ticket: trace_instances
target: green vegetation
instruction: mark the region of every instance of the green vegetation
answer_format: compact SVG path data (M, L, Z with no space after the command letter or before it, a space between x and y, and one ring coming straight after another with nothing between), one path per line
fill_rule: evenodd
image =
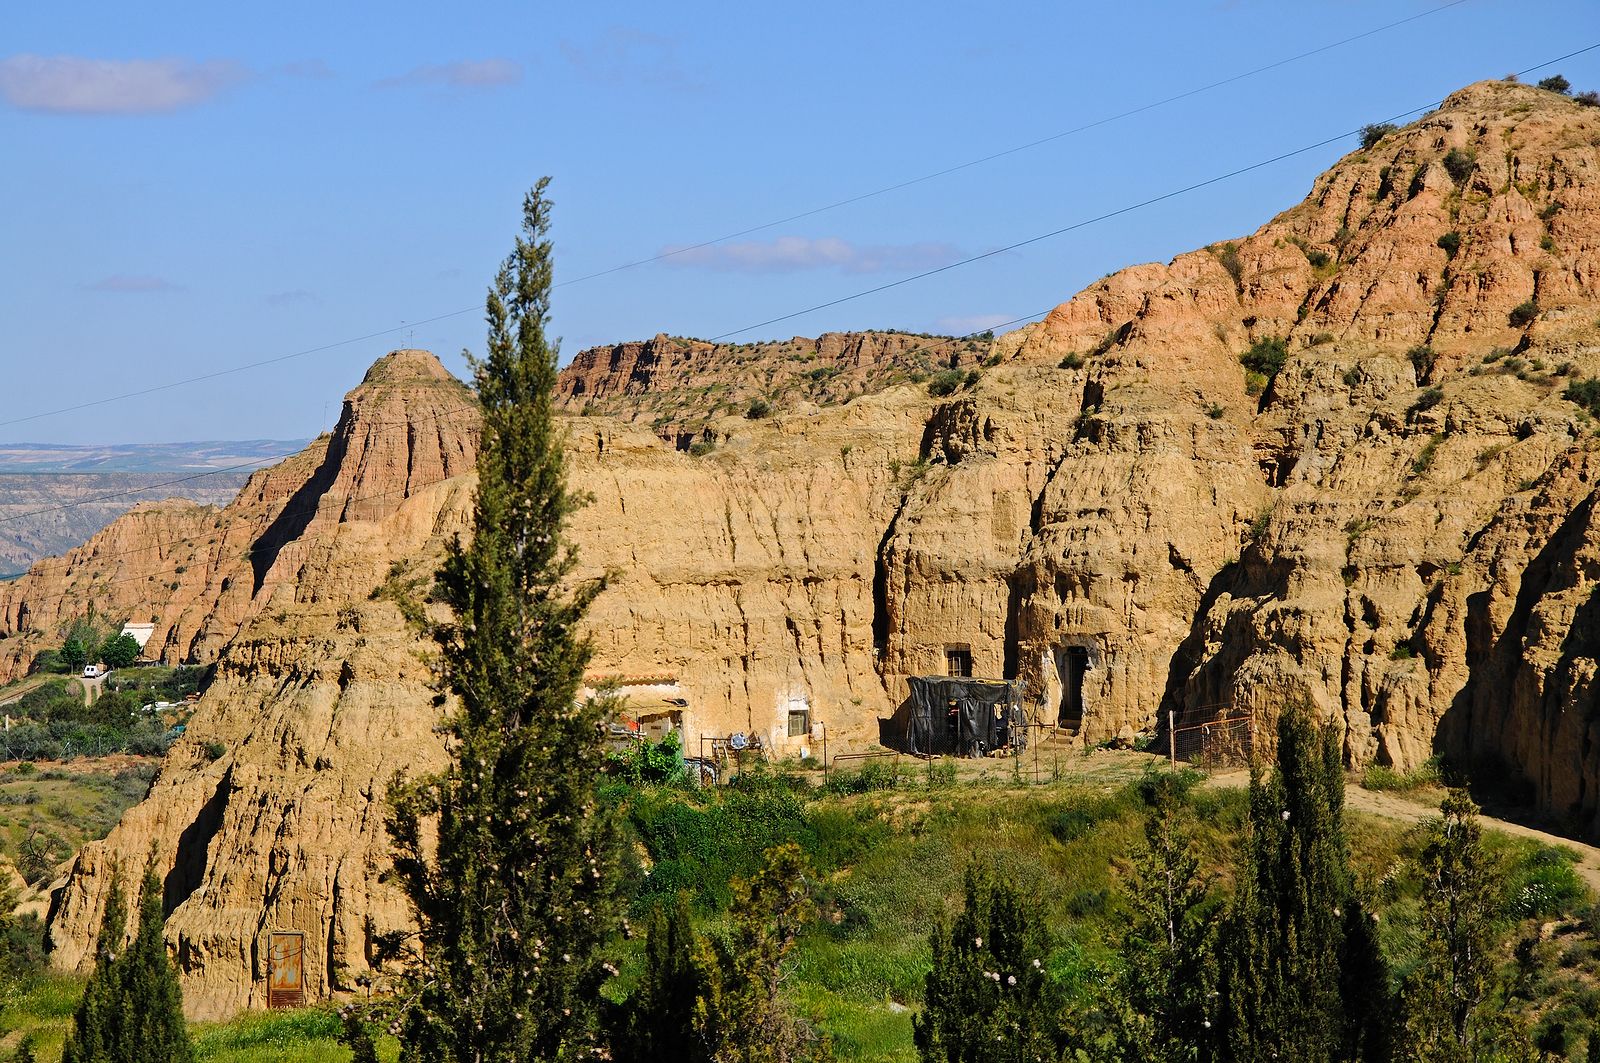
M1445 251L1449 259L1453 259L1457 254L1461 245L1461 237L1458 231L1450 231L1442 235L1437 242L1437 246Z
M1084 358L1076 352L1070 352L1062 358L1058 364L1058 368L1073 370L1081 368L1085 363Z
M120 870L114 872L96 944L96 963L78 1005L61 1057L63 1063L193 1063L194 1055L183 1010L181 990L163 938L164 917L162 888L153 860L143 872L135 936L130 945L126 937L126 905Z
M1441 164L1447 173L1457 185L1464 183L1475 170L1477 166L1475 153L1458 148L1453 148L1441 159Z
M765 399L759 397L752 400L746 408L745 416L750 419L758 419L768 417L773 411L772 404Z
M1540 308L1537 301L1530 299L1514 308L1508 315L1509 323L1514 327L1524 327L1532 323L1539 316Z
M1431 375L1436 363L1437 357L1430 345L1419 345L1411 348L1408 352L1408 359L1412 365L1419 383L1426 382Z
M1361 145L1363 149L1369 149L1373 147L1385 137L1398 129L1393 123L1371 123L1362 127L1360 134Z
M420 953L401 975L410 984L397 1018L408 1059L571 1059L598 1040L600 990L610 977L603 951L617 929L617 838L613 819L596 806L593 793L605 763L602 745L603 699L575 700L591 650L578 628L601 583L568 584L578 559L565 534L566 520L581 500L571 492L554 401L558 353L546 339L553 261L545 178L524 199L522 230L487 295L488 357L474 364L476 389L483 412L471 543L453 540L438 573L438 594L455 619L434 626L442 688L456 694L460 705L442 724L452 759L442 772L392 786L389 828L395 848L395 875L418 923Z
M1600 416L1600 378L1589 377L1582 380L1569 383L1563 392L1563 398L1575 404L1592 415Z
M59 864L84 843L106 835L125 810L143 797L156 770L154 761L102 770L39 770L26 761L9 772L0 772L0 854L13 863L31 885L52 879Z
M1396 771L1393 767L1376 764L1370 765L1363 774L1361 781L1363 787L1371 791L1407 792L1439 785L1442 779L1442 764L1435 756L1416 768L1406 772Z
M1289 353L1286 341L1277 337L1268 337L1257 341L1239 357L1239 361L1247 370L1246 383L1247 392L1253 395L1260 394L1273 380L1286 362Z
M1412 476L1422 476L1431 468L1439 447L1445 438L1443 434L1433 434L1411 464L1410 471ZM1437 405L1437 399L1427 405ZM1417 408L1428 408L1419 403ZM1429 389L1435 393L1438 389Z
M1570 94L1571 86L1570 81L1560 74L1555 74L1540 80L1537 84L1538 88L1564 95Z
M933 397L946 397L960 390L970 388L976 384L980 377L978 370L963 371L952 368L941 371L933 376L928 384L928 392Z

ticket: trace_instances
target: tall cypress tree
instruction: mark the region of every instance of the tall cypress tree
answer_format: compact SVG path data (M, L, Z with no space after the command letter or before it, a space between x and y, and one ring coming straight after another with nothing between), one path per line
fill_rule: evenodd
M1172 772L1148 776L1140 786L1147 804L1144 848L1134 857L1134 877L1128 892L1129 919L1120 941L1122 968L1110 983L1105 1008L1111 1018L1117 1059L1135 1063L1186 1063L1200 1058L1207 1031L1209 995L1215 983L1213 956L1215 921L1207 911L1209 887L1194 851L1192 814L1187 805L1183 780Z
M182 995L176 972L168 956L163 933L164 920L162 887L152 862L146 867L141 887L138 927L134 941L125 947L126 904L118 875L114 875L97 941L97 964L74 1016L74 1025L62 1053L62 1063L190 1063L194 1057L182 1008Z
M1277 1060L1283 1063L1327 1063L1338 1058L1346 1036L1346 1013L1341 992L1341 957L1344 947L1344 909L1351 895L1348 849L1342 823L1344 779L1338 734L1332 727L1318 727L1305 707L1285 711L1279 720L1276 770L1268 778L1255 773L1250 784L1249 838L1234 907L1224 931L1220 995L1220 1057L1238 1063Z
M1442 817L1429 827L1429 839L1418 859L1424 883L1421 899L1421 959L1402 991L1406 1048L1411 1057L1446 1062L1478 1059L1485 1048L1499 1041L1518 1042L1518 1032L1495 1022L1486 1012L1496 968L1496 950L1501 938L1501 881L1497 864L1483 845L1477 807L1464 790L1451 790L1441 806Z
M435 628L443 684L458 700L444 727L451 763L440 775L396 788L389 825L397 846L396 868L419 921L422 964L402 1031L403 1060L436 1063L573 1059L592 1052L604 969L599 951L614 925L614 822L597 806L594 787L603 761L598 711L575 696L591 651L577 627L598 586L568 587L576 560L563 528L577 501L570 491L552 396L557 374L557 347L546 338L552 270L545 178L524 199L522 231L487 295L488 356L472 365L483 414L472 542L451 544L437 582L454 619ZM437 817L436 845L425 842L424 822Z

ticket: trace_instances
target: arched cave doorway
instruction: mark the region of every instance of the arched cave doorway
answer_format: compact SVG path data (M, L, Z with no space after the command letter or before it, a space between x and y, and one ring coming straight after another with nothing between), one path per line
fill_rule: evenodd
M1088 648L1081 646L1067 646L1060 656L1060 668L1062 687L1062 694L1058 716L1058 726L1065 729L1076 730L1081 729L1084 706L1083 689L1085 675L1090 666Z

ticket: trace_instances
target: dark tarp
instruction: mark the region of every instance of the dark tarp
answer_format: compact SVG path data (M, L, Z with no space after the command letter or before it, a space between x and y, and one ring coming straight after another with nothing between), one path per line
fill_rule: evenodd
M921 755L953 755L977 757L1014 744L1020 750L1026 742L1023 714L1009 683L990 680L934 676L908 678L910 693L904 736L905 752Z

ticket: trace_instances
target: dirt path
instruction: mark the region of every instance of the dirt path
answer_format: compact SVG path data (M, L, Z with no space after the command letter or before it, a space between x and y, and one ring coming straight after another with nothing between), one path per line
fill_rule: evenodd
M1578 854L1579 860L1573 867L1590 887L1600 894L1600 848L1486 814L1479 814L1485 827L1513 836L1535 840L1570 850ZM1348 808L1394 820L1406 822L1419 822L1438 816L1437 807L1423 804L1394 794L1370 791L1352 783L1346 787L1346 803Z

